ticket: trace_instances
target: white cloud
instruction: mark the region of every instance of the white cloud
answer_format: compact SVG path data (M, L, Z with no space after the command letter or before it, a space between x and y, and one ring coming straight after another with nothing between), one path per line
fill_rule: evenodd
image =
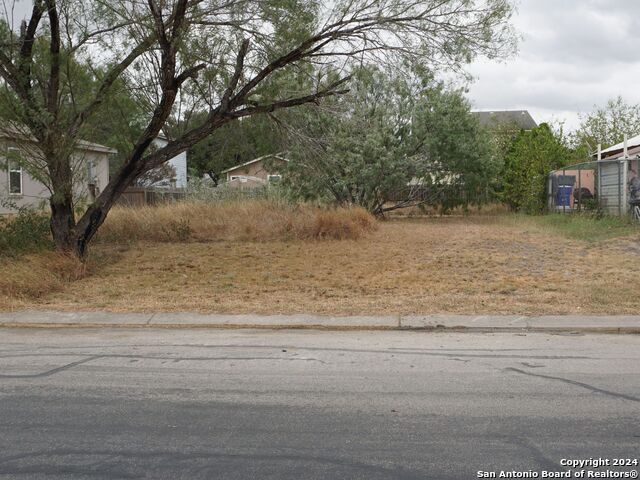
M640 42L640 32L635 28L634 21L640 14L640 0L523 0L513 21L522 38L519 55L502 64L480 58L467 69L477 79L469 87L469 95L476 109L528 109L537 121L565 120L569 128L578 126L578 114L590 112L595 104L602 105L610 98L622 95L627 102L640 103L640 91L635 87L640 70L640 58L637 53Z

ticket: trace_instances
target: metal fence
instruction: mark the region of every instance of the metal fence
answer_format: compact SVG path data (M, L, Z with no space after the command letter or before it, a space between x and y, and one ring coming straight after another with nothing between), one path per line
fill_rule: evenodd
M640 177L638 177L638 158L616 158L582 163L569 166L551 173L548 178L547 190L548 206L550 211L566 213L585 210L598 210L610 215L621 216L627 215L640 200Z

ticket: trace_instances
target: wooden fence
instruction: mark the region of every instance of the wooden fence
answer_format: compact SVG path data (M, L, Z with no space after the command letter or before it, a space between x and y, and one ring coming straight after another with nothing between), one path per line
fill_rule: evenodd
M134 207L167 203L184 200L187 192L183 189L154 188L150 187L131 187L126 189L116 203L116 205L123 206Z

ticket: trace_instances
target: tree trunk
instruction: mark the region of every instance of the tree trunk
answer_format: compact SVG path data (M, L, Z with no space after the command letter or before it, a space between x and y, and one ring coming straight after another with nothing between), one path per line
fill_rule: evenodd
M55 247L60 251L69 252L73 252L73 230L75 226L75 221L73 203L71 198L56 199L52 197L50 201L51 212L50 227Z
M73 247L72 251L79 259L84 260L88 252L88 245L106 218L112 203L107 207L96 202L90 206L78 223L74 231L74 235L72 241ZM120 196L118 194L116 198Z
M60 158L53 155L48 155L47 160L51 181L51 185L53 193L49 201L51 210L50 224L50 228L55 247L60 251L69 252L73 251L73 230L76 224L75 219L73 199L73 178L69 158Z
M72 247L72 252L79 258L83 260L87 256L89 244L106 218L111 208L127 187L131 185L141 174L153 167L153 165L143 165L139 163L139 158L134 158L127 161L121 168L90 207L78 221L73 230Z

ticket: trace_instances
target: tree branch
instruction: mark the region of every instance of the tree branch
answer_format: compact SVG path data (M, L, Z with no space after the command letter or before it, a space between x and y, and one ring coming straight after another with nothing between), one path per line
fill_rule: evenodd
M47 109L52 115L54 119L57 118L58 96L60 81L60 47L61 43L60 32L60 25L56 2L55 0L46 0L46 4L49 18L50 36L50 48L51 62L49 78L49 82L47 96Z
M345 77L335 82L323 89L309 95L278 101L264 105L258 105L235 111L224 112L217 109L217 113L209 117L206 123L187 132L177 139L143 159L146 169L154 168L181 153L199 141L205 138L221 126L235 119L261 113L269 113L278 110L311 103L317 103L321 98L348 93L349 89L337 89L342 85L349 81L352 77Z
M237 57L234 73L229 84L222 97L219 109L219 111L226 112L229 108L229 102L231 96L237 87L239 80L241 77L244 66L244 60L248 51L249 45L249 40L246 39L242 41Z
M119 63L111 68L103 80L93 100L84 109L76 115L72 123L71 131L71 135L75 135L86 121L99 107L104 101L110 89L124 71L138 58L147 51L155 41L155 36L150 36L146 38L137 46Z

